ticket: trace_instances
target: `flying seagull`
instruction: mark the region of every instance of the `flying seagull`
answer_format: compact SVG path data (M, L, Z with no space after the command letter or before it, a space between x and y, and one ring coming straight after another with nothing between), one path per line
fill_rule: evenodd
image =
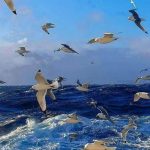
M135 120L130 119L128 125L126 125L124 126L122 131L121 132L121 137L125 143L127 142L126 139L128 132L132 129L137 129L137 126L135 122L133 121Z
M47 34L51 34L48 32L48 29L53 28L55 28L55 25L51 23L47 23L43 25L42 26L42 30L46 32Z
M101 36L100 38L96 38L92 39L88 42L89 44L98 43L104 44L109 43L118 39L116 36L115 38L113 33L104 33L104 35L101 39Z
M17 13L12 0L4 0L7 5L12 12L16 15Z
M109 115L106 109L102 106L97 106L99 107L95 107L102 113L98 113L96 116L97 118L104 119L108 120L109 121L113 124L114 124L114 122ZM102 117L103 118L101 118L101 117Z
M25 56L25 54L30 52L31 51L27 51L25 47L20 47L20 49L16 51L16 52L22 56Z
M84 92L88 92L89 90L89 85L87 83L83 84L82 85L78 79L77 81L77 85L79 85L75 88L78 90Z
M88 105L95 107L93 108L97 108L97 101L92 98L91 97L91 101L86 103L90 104Z
M65 78L60 76L59 77L53 80L48 80L46 81L54 87L50 89L48 89L47 94L47 95L51 97L51 98L54 102L56 99L55 95L54 95L52 90L56 90L60 88L60 87L63 88L62 84L62 80L63 82Z
M141 21L144 21L144 19L139 17L138 13L135 11L137 9L133 9L128 11L133 15L127 18L130 19L128 20L135 22L135 23L141 30L147 34L148 34L148 33L141 24Z
M150 80L150 75L148 75L146 76L138 77L135 82L136 84L141 80Z
M37 81L37 84L32 86L31 89L33 89L37 91L36 95L37 99L38 102L42 111L45 115L47 115L46 102L45 97L47 93L48 88L49 89L51 89L54 87L50 84L49 84L42 74L40 69L39 71L38 69L38 71L35 76L35 80ZM53 95L52 96L53 98Z
M7 82L5 82L1 80L0 79L0 84L5 84Z
M67 53L75 53L80 54L77 52L68 45L66 44L60 44L64 47L59 48L59 49L54 51L54 52L59 51L63 51Z
M150 100L150 93L144 92L139 92L135 94L134 95L134 102L136 102L140 100L141 99L145 99Z

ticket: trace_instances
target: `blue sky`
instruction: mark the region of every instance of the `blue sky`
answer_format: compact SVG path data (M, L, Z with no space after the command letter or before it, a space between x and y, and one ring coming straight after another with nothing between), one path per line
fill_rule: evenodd
M53 0L14 0L14 2L18 15L16 16L9 10L3 1L0 2L1 7L0 20L1 35L0 36L0 79L5 81L11 85L33 84L36 71L40 68L46 77L52 79L60 75L65 76L67 79L66 84L74 84L78 78L79 79L84 82L103 84L126 83L132 84L134 80L138 75L139 70L146 67L150 67L149 59L150 55L150 42L149 35L147 35L137 28L136 25L128 20L128 16L132 15L127 11L132 8L129 0ZM106 32L110 32L114 33L123 32L122 34L118 34L119 39L116 41L109 44L103 45L98 44L94 45L86 45L89 39L102 36ZM149 12L150 0L135 0L140 16L147 20L142 25L149 31L150 29L150 19ZM64 43L68 44L81 54L80 55L57 53L54 54L53 50L59 48L61 43ZM51 22L57 25L55 29L50 30L50 36L41 31L41 25L46 22ZM15 53L19 46L25 46L32 52L24 58ZM95 61L93 65L90 64L91 61Z

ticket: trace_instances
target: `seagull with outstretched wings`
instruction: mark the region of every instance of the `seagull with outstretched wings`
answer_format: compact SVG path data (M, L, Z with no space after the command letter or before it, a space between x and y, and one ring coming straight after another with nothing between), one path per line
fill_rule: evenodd
M133 9L128 11L133 15L127 18L129 19L129 20L134 22L141 30L147 34L148 34L148 33L141 24L142 21L144 21L144 19L139 17L138 13L135 11L137 9Z

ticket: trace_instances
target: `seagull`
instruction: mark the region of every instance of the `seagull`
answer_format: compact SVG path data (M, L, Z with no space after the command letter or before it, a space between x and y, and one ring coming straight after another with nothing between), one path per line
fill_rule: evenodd
M128 20L135 22L135 23L141 30L147 34L148 34L148 33L141 24L141 21L144 21L144 19L139 17L138 13L135 11L137 9L133 9L128 11L133 14L131 15L133 16L128 17Z
M78 120L78 116L77 115L73 113L74 114L69 114L68 117L69 118L63 121L66 123L75 124L81 122Z
M138 77L135 82L136 84L141 80L150 80L150 75L148 75L146 76Z
M122 131L121 132L121 138L123 138L123 141L126 143L127 142L126 139L128 132L132 129L137 129L137 126L135 122L133 121L135 120L130 119L128 125L126 125L124 126Z
M60 44L64 47L59 48L59 49L54 51L54 52L59 51L63 51L67 53L75 53L79 54L79 53L72 49L69 45L65 44Z
M43 25L42 26L42 30L46 32L47 34L51 34L48 32L48 29L53 28L55 28L55 25L51 23L47 23Z
M42 111L45 115L47 115L46 102L45 97L47 93L48 88L49 89L51 89L54 87L50 84L49 84L42 74L40 69L39 71L38 69L38 71L35 76L35 80L37 81L37 84L32 86L31 89L33 89L37 91L36 95L37 99L38 102ZM52 94L51 92L50 94ZM53 98L53 95L52 96Z
M12 12L16 15L17 15L16 9L14 7L13 1L11 0L4 0L7 5Z
M114 124L114 122L109 115L106 109L102 106L98 106L97 109L102 113L98 113L96 116L96 117L101 119L105 119L109 121L113 124Z
M5 84L7 82L5 82L1 80L0 79L0 84Z
M54 87L50 89L48 89L47 93L48 97L49 95L54 102L56 99L55 95L53 94L52 90L56 90L60 88L60 87L63 88L62 83L62 82L65 78L60 76L59 77L53 80L48 80L46 81Z
M97 106L97 101L95 101L92 97L90 102L86 102L91 106L95 106L93 107L97 108L96 104Z
M136 102L140 100L141 98L144 99L150 100L150 93L144 92L139 92L135 94L134 95L134 102Z
M88 43L88 44L99 43L104 44L112 42L118 39L116 36L115 38L113 33L104 33L104 36L101 38L97 38L91 39Z
M30 52L31 51L27 51L25 47L20 47L20 49L16 51L16 52L22 56L25 56L25 54Z
M61 87L62 88L63 88L62 81L66 80L65 79L64 77L60 76L55 79L53 80L47 80L49 84L53 84L53 89L57 90L58 89Z
M84 146L84 150L114 150L117 148L109 147L106 146L104 141L97 140L93 140L93 143L88 143Z
M79 80L77 80L78 87L77 85L76 89L83 92L88 92L89 90L89 85L87 84L81 84Z

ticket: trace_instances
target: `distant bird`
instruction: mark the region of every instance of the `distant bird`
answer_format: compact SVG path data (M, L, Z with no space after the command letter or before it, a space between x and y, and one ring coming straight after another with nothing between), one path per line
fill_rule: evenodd
M91 61L91 64L94 64L94 61Z
M1 80L0 79L0 84L5 84L7 82L5 82Z
M131 129L137 129L137 126L135 122L133 122L135 121L130 119L128 125L126 125L124 126L122 131L121 132L121 137L125 143L127 142L126 138L128 133Z
M114 37L113 35L115 34L111 33L104 33L104 36L101 38L96 38L92 39L88 42L89 44L98 43L104 44L112 42L118 39L118 37Z
M141 99L145 99L150 100L150 93L143 92L139 92L135 94L134 95L134 102L136 102L140 100Z
M102 113L98 113L96 116L97 118L104 119L108 120L109 121L113 124L114 124L114 122L109 115L106 109L102 106L97 106L99 107L95 107ZM102 117L103 118L101 118L101 117Z
M86 103L90 104L88 105L95 107L93 108L97 108L97 101L92 98L91 97L91 101Z
M48 29L53 28L55 28L55 25L51 23L47 23L43 25L42 26L42 30L46 32L47 34L51 34L48 32Z
M84 150L115 150L116 148L111 147L107 147L104 141L97 140L93 140L93 143L88 143L84 146Z
M138 13L135 11L137 9L133 9L128 11L133 14L131 15L133 16L128 17L129 20L135 22L135 23L141 30L147 34L148 34L148 33L141 24L142 21L144 21L144 19L139 17Z
M4 0L7 5L12 12L16 15L17 15L17 13L12 0Z
M140 69L140 73L148 71L150 68L146 68L141 70Z
M145 75L147 76L138 77L135 82L137 84L139 81L144 80L150 80L150 75Z
M59 48L59 49L54 51L54 52L59 51L63 51L67 53L75 53L79 54L79 53L72 49L69 45L65 44L60 44L64 47Z
M69 114L68 117L69 118L64 121L66 123L75 124L80 122L77 115L73 113L74 114Z
M77 85L79 85L75 88L78 90L84 92L88 92L89 90L89 85L87 83L83 84L82 85L78 79L77 81Z
M47 93L48 88L49 89L51 89L54 87L50 84L49 84L42 74L40 69L36 74L35 77L36 82L37 80L37 84L32 86L31 89L33 89L37 91L36 95L37 99L38 102L42 111L45 115L47 115L46 102L45 97ZM52 96L53 98L53 95Z
M30 52L31 51L27 51L25 47L20 47L20 49L16 51L16 52L22 56L25 56L25 54Z

